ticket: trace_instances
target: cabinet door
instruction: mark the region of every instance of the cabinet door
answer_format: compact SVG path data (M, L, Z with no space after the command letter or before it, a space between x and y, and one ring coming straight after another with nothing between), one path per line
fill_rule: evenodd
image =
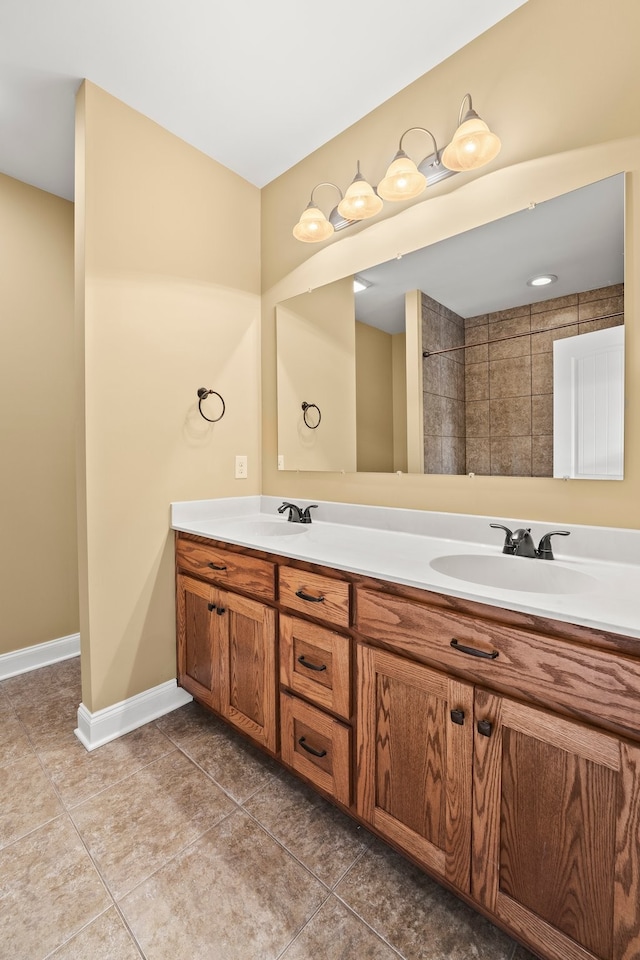
M444 877L463 891L469 891L471 843L471 789L473 734L473 689L471 685L384 651L358 644L358 734L357 807L359 815L384 835L417 858L431 871Z
M277 749L276 704L276 611L262 603L221 591L216 619L220 632L221 655L220 680L221 712L228 720L255 740L275 753Z
M177 622L178 678L182 686L197 699L216 710L220 710L220 651L215 613L217 592L213 587L180 574L177 579Z
M479 728L475 738L472 894L543 957L553 960L637 960L640 956L640 748L598 730L478 689L474 709Z

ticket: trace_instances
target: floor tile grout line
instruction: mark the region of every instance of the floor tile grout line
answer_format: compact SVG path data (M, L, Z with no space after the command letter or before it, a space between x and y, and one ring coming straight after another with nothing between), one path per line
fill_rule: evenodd
M146 883L180 856L185 854L189 849L199 842L212 831L219 827L219 826L236 813L241 812L239 805L235 804L236 809L231 810L226 813L199 835L173 854L165 861L144 878L140 880L117 900L114 897L114 901L120 910L120 903L128 898L132 894L142 885Z
M370 930L387 946L393 950L401 960L407 960L405 954L386 937L382 934L369 922L352 906L344 900L342 896L334 889L333 894L343 906Z
M124 776L107 784L88 796L85 797L81 800L70 805L68 802L63 801L65 804L65 808L71 811L100 796L105 792L116 786L124 783L144 770L175 752L175 750L170 750L155 757L151 760L142 764Z
M323 886L330 895L332 887L323 880L276 836L255 817L252 813L241 806L241 810L290 857L309 874L312 878Z
M347 875L365 855L371 849L371 841L367 842L369 843L363 844L363 848L357 855L352 863L344 871L338 879L334 883L331 888L332 892L335 892L336 887L344 880Z
M277 955L273 960L280 960L283 956L292 946L318 914L331 897L331 891L327 891L327 895L286 945Z
M194 758L182 748L176 748L199 770L210 780L231 800L240 807L255 795L265 784L260 785L250 794L242 800L238 800L235 796ZM274 774L269 773L268 777L275 778Z
M45 764L27 726L18 716L19 721L25 729L26 734L42 770L50 783L62 807L62 811L59 816L65 816L77 836L107 895L112 903L89 921L71 937L56 946L54 953L93 923L108 910L113 906L129 934L132 938L135 946L143 960L147 960L140 946L106 880L83 838L74 820L70 809L65 802L51 774ZM36 830L53 821L49 820L45 824L41 824Z
M85 851L115 908L122 922L132 938L135 945L143 960L146 960L145 955L133 931L130 927L122 911L116 898L111 890L106 878L91 852L69 810L67 815Z
M111 782L107 785L99 788L96 792L85 797L78 802L71 803L65 799L61 792L57 791L61 802L66 810L70 811L88 801L93 799L112 787L122 783L149 766L175 751L169 748L167 751L142 764L124 776ZM46 761L40 755L41 752L32 740L33 747L40 760L42 766L54 787L58 788L49 770Z
M95 922L105 915L110 910L113 908L113 904L108 906L95 917L90 920L74 933L59 944L51 951L44 956L41 960L55 960L55 955L64 947L71 943L75 938L81 934Z

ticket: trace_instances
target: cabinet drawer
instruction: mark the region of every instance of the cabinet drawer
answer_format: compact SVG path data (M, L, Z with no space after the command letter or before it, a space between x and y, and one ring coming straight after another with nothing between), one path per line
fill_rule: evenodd
M350 728L313 707L284 692L281 696L281 753L283 762L348 807L351 801L350 756L351 746L351 732Z
M215 546L179 538L176 545L176 557L178 567L208 580L241 590L266 599L275 599L275 564L268 561L232 552Z
M282 614L280 621L280 675L282 684L298 694L348 720L351 714L351 642L349 638L312 623Z
M381 641L392 648L446 670L452 669L484 685L515 694L532 702L560 708L575 716L609 724L636 737L640 734L640 661L621 655L605 652L539 633L526 631L468 615L455 613L366 588L358 588L356 595L356 629L367 637ZM471 656L460 647L470 648L485 655Z
M345 628L350 626L349 605L350 585L346 582L282 565L279 569L279 596L281 603L291 609Z

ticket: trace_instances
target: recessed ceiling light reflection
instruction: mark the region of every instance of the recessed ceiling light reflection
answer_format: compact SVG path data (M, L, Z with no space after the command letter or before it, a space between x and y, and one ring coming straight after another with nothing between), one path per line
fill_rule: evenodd
M527 281L527 286L538 287L545 286L556 282L558 279L557 275L551 274L544 274L542 275L538 275L531 278Z

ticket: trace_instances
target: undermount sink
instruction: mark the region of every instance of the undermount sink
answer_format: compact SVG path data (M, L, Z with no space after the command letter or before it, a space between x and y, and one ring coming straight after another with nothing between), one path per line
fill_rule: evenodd
M481 585L523 592L563 594L580 593L592 590L597 584L596 579L587 574L561 566L555 561L501 555L497 556L485 556L477 554L462 554L437 557L429 563L433 569L449 577Z
M259 537L280 537L294 535L302 533L309 529L310 525L290 522L285 520L281 521L275 520L237 521L237 530L243 534Z

